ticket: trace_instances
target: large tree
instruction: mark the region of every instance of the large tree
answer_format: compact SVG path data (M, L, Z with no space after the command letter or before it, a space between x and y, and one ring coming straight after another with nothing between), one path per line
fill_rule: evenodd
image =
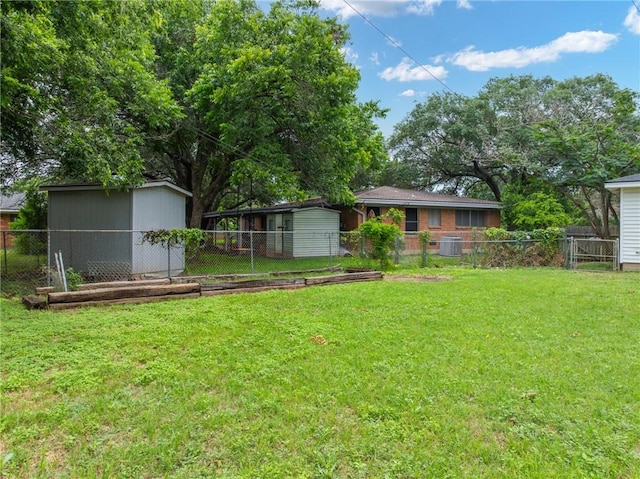
M89 2L32 1L1 1L1 49L2 61L0 83L2 117L1 128L3 183L7 184L21 176L38 175L61 180L99 181L106 186L122 186L140 181L144 163L140 148L149 133L172 124L181 113L165 82L157 79L153 69L155 56L149 33L154 22L153 13L140 2L119 2L96 0Z
M533 126L534 136L538 140L539 174L563 196L572 201L599 236L608 238L610 234L609 218L618 218L612 204L612 193L603 186L606 181L617 177L640 172L640 123L638 94L626 89L620 89L608 76L596 75L585 78L574 78L558 84L545 98L549 118Z
M640 171L640 140L638 94L627 89L620 89L608 76L597 75L558 82L548 78L538 79L528 76L491 79L475 98L450 93L436 94L415 108L405 120L396 126L389 145L397 162L393 163L398 178L410 178L413 186L479 196L490 195L499 201L507 190L512 198L527 192L538 191L550 194L572 214L574 207L604 238L609 236L609 215L616 216L611 206L611 196L604 187L605 180Z
M346 61L342 50L347 39L346 30L336 20L319 17L315 1L274 2L268 12L261 11L252 0L220 0L203 5L186 0L183 4L170 0L164 7L166 26L156 37L159 73L168 79L176 99L184 109L185 117L155 143L156 169L169 173L180 185L194 193L190 224L199 227L203 212L224 206L251 201L265 202L282 198L295 199L310 194L320 194L333 201L350 202L349 182L358 170L385 155L382 138L373 123L373 118L382 113L375 103L357 104L355 94L359 79L358 70Z
M3 178L11 178L11 173L47 175L62 180L100 181L106 186L125 186L139 182L145 169L169 177L194 194L189 217L192 226L200 226L203 212L226 205L251 201L262 202L320 194L333 201L350 202L349 182L357 172L386 157L382 138L372 119L383 113L375 103L358 104L355 94L360 72L345 60L343 50L349 35L335 19L320 17L315 0L273 2L268 12L260 9L253 0L144 0L125 2L98 0L89 2L42 1L38 2L2 1L2 154Z

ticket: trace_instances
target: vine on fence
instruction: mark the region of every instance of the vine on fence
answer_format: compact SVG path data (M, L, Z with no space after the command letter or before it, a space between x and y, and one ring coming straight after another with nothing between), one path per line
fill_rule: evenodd
M421 267L426 267L428 263L428 247L431 237L431 231L425 230L418 233L419 242L421 247L422 254L422 258Z
M205 232L198 228L189 228L179 229L175 228L170 230L161 229L144 232L142 240L153 245L160 244L167 248L178 245L184 245L187 256L191 257L196 255L199 250L200 244L205 240Z
M402 235L399 225L404 215L398 209L390 208L386 214L373 218L362 223L358 229L365 239L370 240L369 254L372 259L379 261L381 270L387 270L391 265L391 253L396 247L396 242ZM391 223L384 222L385 219L390 219Z

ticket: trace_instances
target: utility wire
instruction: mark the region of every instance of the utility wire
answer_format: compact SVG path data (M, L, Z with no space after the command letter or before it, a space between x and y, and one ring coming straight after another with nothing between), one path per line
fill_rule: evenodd
M399 50L435 80L452 93L457 93L453 90L435 75L425 66L417 60L409 53L396 41L371 21L347 0L342 1L359 16L369 25L381 34L393 46Z
M635 6L636 10L640 13L640 6L635 0L631 0L632 4Z

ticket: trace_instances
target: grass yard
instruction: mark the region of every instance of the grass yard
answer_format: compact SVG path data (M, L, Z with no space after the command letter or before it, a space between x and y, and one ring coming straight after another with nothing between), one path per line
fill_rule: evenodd
M14 301L2 300L2 420L0 428L0 457L3 477L268 478L294 477L379 478L639 478L640 468L640 274L586 273L547 269L492 270L443 268L418 271L422 274L447 275L452 279L442 282L388 281L351 284L65 312L27 311Z

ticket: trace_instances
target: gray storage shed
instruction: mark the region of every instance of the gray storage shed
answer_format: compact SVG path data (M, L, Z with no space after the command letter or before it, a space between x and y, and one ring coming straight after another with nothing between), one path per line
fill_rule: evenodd
M155 180L125 191L105 190L99 184L75 184L42 186L48 193L48 218L50 255L61 251L65 266L98 279L129 279L132 275L147 274L177 274L184 269L184 251L180 248L172 248L170 254L162 244L153 245L142 240L144 232L152 230L182 228L186 227L186 199L192 194L167 181Z

